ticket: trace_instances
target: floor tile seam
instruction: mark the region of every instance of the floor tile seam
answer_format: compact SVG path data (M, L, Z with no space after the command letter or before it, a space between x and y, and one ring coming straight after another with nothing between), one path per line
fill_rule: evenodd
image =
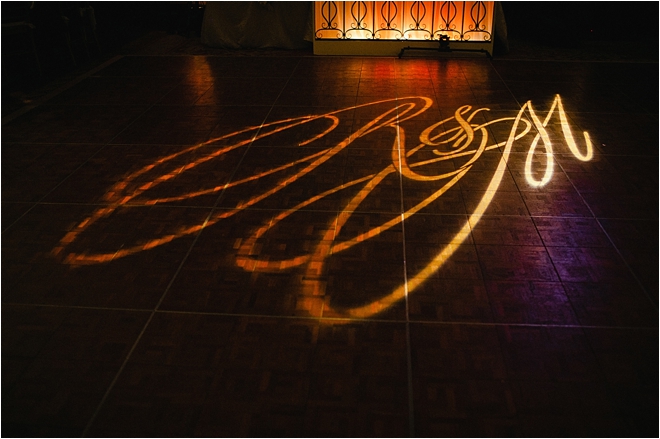
M621 112L597 111L568 111L566 112L569 117L573 116L588 115L590 116L595 115L603 115L607 116L614 115L628 115L633 116L640 115L647 116L649 115L648 111L636 112L627 111ZM503 111L502 109L497 111ZM657 114L656 112L651 114Z
M595 112L573 111L568 113L578 115L583 114L642 114L649 114L649 110L643 110L645 111L637 112ZM500 73L493 64L493 67L511 95L516 101L521 108L522 108L519 101L508 86L507 82L517 82L515 81L505 81L502 77ZM543 83L550 83L546 82L540 81ZM517 81L520 82L525 82L523 81ZM570 83L566 81L565 83Z
M19 109L9 115L2 117L1 125L3 126L12 121L38 107L46 104L51 99L71 88L83 81L88 77L105 68L111 65L123 57L121 55L117 55L101 64L82 74L76 78L53 91L40 98L36 102Z
M81 435L81 437L87 437L89 432L110 394L114 388L120 376L127 365L132 354L135 350L138 344L142 338L155 314L156 313L152 310L146 322L137 336L129 351L122 362L113 378L91 416L85 426Z
M484 213L483 218L531 218L565 220L576 219L574 220L587 219L614 221L657 222L659 217L637 217L603 216L565 215L561 216L555 215L538 215L494 214ZM11 200L2 200L2 204L53 206L81 206L98 207L117 206L117 204L94 202L60 201L33 201ZM330 209L317 209L303 208L298 210L302 212L325 213L336 213L347 212L358 215L399 215L398 212L379 210L360 210ZM213 205L179 204L146 204L126 203L119 206L136 208L145 207L184 209L211 209ZM451 213L419 212L414 215L429 217L447 217L464 218L470 214L466 213ZM248 212L281 212L280 208L248 207L241 211ZM236 208L216 206L215 211L231 211ZM507 244L516 246L517 244Z
M132 353L136 348L154 316L159 309L185 263L203 232L206 226L212 217L216 207L221 200L226 189L226 184L223 189L217 197L215 202L210 208L210 210L202 226L195 236L192 242L158 301L153 309L142 330L138 336L111 384L86 427L83 436L87 434L115 384L130 359ZM229 183L236 173L249 149L250 145L244 151L243 157L236 166L232 175L229 180ZM256 137L261 129L268 119L273 107L272 105L270 110L263 120L260 127L253 136ZM290 81L291 74L287 83ZM283 93L281 89L279 94ZM129 128L127 126L123 131Z
M539 58L510 58L502 57L504 58L495 57L490 60L496 62L504 61L525 62L561 63L586 63L609 64L658 64L658 61L654 60L619 60L621 59L613 60L590 60L568 59Z
M301 60L299 59L295 66L291 71L286 82L279 91L278 96L274 99L269 111L263 120L260 128L255 133L255 138L269 119L270 116L284 92L288 87L295 75L296 71L300 65ZM310 399L312 390L311 386L307 386L306 393L304 397L304 406L307 407ZM239 163L234 170L234 174L237 172L243 160L253 143L251 141ZM224 191L222 192L216 201L214 208L221 202ZM299 419L299 424L302 432L304 429L304 419ZM316 353L317 346L316 342L313 347L312 355ZM324 303L322 303L321 310L321 316L323 315L324 309ZM232 181L234 176L232 175L228 181L228 183ZM339 215L335 219L335 226L336 226ZM271 217L268 226L272 223L273 219ZM277 210L281 212L281 209Z
M351 323L362 323L369 324L373 323L386 324L405 324L407 320L396 319L360 318L332 317L299 316L291 315L279 315L236 313L210 312L198 311L164 310L160 309L156 313L165 314L198 315L203 316L216 316L250 318L313 321L321 323L331 323L335 322L340 323L346 322ZM457 325L472 326L494 326L498 327L505 326L542 327L571 328L603 329L644 330L657 330L657 326L624 326L602 325L565 324L551 323L509 322L485 322L463 321L443 321L416 319L411 319L407 321L412 324L448 325L453 326Z
M324 107L320 105L315 106L311 105L283 105L275 103L271 104L257 103L228 103L221 105L193 104L189 105L165 104L160 103L160 97L158 101L146 104L127 103L109 104L82 104L78 103L68 104L43 104L39 107L64 108L80 107L85 108L96 107L116 109L116 108L133 107L149 107L150 110L154 107L159 108L184 107L185 109L211 107L217 108L238 107L244 108L249 107ZM172 90L167 91L171 92Z
M293 68L286 81L279 91L278 96L274 99L272 104L268 105L269 110L262 120L260 126L255 130L251 141L247 145L240 160L235 166L232 173L229 177L216 199L212 207L211 216L222 200L225 193L229 185L235 177L245 158L253 145L252 145L259 135L261 131L268 122L269 118L275 107L275 105L290 82L293 77L295 71L300 63L299 59L294 68ZM200 232L200 235L203 231L203 227ZM266 105L262 105L259 107L263 107ZM228 208L233 210L234 208Z
M59 308L63 309L92 310L106 311L125 312L150 313L154 310L150 308L137 308L115 307L94 306L88 305L73 305L59 304L37 303L15 302L2 302L2 306L25 307Z
M192 242L164 290L135 340L114 377L85 427L81 436L86 437L121 375L142 338L159 308L188 258L202 233L206 225L213 215L213 208L211 208L200 230L196 233ZM104 148L134 124L155 105L150 105L143 113L138 116L122 130L113 137L110 141L97 151L97 153ZM215 204L217 204L220 198L218 198ZM49 194L56 189L54 188Z
M506 82L512 86L535 85L575 85L575 80L557 81L536 81L514 80L507 80ZM531 88L533 89L517 90L520 92L525 92L533 94L537 94L543 96L548 94L547 90L538 90L538 88ZM616 87L626 83L618 82L598 82L595 84L604 87ZM618 98L629 97L629 95L623 90L617 88L616 91L622 95ZM627 111L624 113L630 113L634 114L639 113L648 113L648 110L639 110L635 111ZM584 86L578 86L583 93L588 93L591 89L585 89ZM569 113L594 113L577 110L576 111L572 111ZM584 101L584 98L577 98L581 101ZM586 99L587 103L592 99ZM570 101L571 97L569 96L568 100Z
M3 234L9 230L37 206L66 181L80 169L85 165L95 156L107 146L103 145L95 151L82 163L62 179L37 201L29 204L32 204L31 207L24 212L20 216L1 231L0 234Z
M561 245L544 243L546 242L540 234L539 236L541 244L528 244L494 243L480 243L475 241L474 246L484 246L503 247L507 248L534 247L544 247L549 255L548 248L566 248L583 249L590 248L588 249L601 248L608 248L611 246L607 245Z
M620 81L599 83L595 81L591 83L578 83L577 86L583 93L590 93L590 86L595 83L603 87L607 87L613 95L607 102L620 102L621 99L626 98L626 104L631 101L634 101L634 99L630 99L630 96L620 87L630 81L622 82ZM649 113L648 107L644 109L645 105L635 105L635 109L640 108L642 113Z
M463 321L459 322L443 321L421 320L411 320L411 324L433 325L446 326L468 326L491 327L519 327L542 328L573 329L586 329L609 330L618 330L635 331L639 330L648 331L657 331L657 326L622 326L600 325L563 324L549 323L510 322L469 322Z
M182 74L162 75L153 75L149 74L139 75L125 75L119 74L97 75L90 75L89 78L102 79L142 78L145 79L179 79L182 81L177 85L187 85L196 86L197 84L204 83L213 84L216 80L231 79L283 79L289 76L263 75L238 75L224 76L222 75L218 76L214 75L212 80L195 82L191 81L186 83L188 77L186 73L180 73Z
M188 205L184 204L169 204L165 203L147 204L141 204L128 202L119 204L118 203L104 202L91 202L69 201L40 201L36 202L24 201L3 201L3 203L18 204L32 204L36 203L40 205L49 206L79 206L102 207L143 207L166 208L186 208L209 209L213 206L209 205L198 205L192 204ZM226 208L226 210L234 210L231 208Z
M562 277L557 267L555 260L551 255L549 248L554 248L551 246L549 246L547 242L543 239L543 235L539 229L538 224L534 220L532 215L530 215L533 225L538 237L541 239L541 246L544 250L545 254L549 260L558 283L561 282L561 287L563 291L564 296L569 302L570 306L573 316L577 319L578 314L574 304L570 299L567 294L562 281ZM573 246L563 247L566 248L576 248Z
M524 104L522 105L503 79L496 67L492 63L492 59L490 59L489 64L495 71L499 78L504 84L506 89L510 95L515 101L520 110L522 109ZM507 158L505 162L506 166L507 174L509 177L513 177L512 166ZM514 185L522 198L522 193L521 188L516 179L513 179ZM523 203L530 217L531 213L527 204L523 198ZM463 205L467 213L467 206ZM536 130L536 127L533 126L533 129ZM474 91L471 89L472 92L474 96ZM488 130L492 132L492 128ZM492 137L496 138L495 136ZM502 158L499 159L502 160Z
M102 144L93 144L97 146L102 145L92 153L87 159L61 180L27 210L18 218L0 232L2 234L9 230L27 214L33 210L35 206L39 205L40 202L44 200L79 170L92 160L94 157L111 144L111 142L127 130L151 109L153 105L146 108L142 113L138 115L127 125L107 142ZM114 57L107 65L110 65L121 57ZM106 64L104 64L98 67L100 69L106 67ZM72 86L77 85L77 81L71 85Z
M201 107L202 106L197 104L201 100L214 88L216 83L215 79L211 84L206 83L204 86L204 92L199 94L195 100L187 107L192 108ZM156 108L169 107L173 107L162 102L169 94L169 92L163 95L156 103ZM213 132L220 123L216 123L209 133L209 138ZM184 85L183 81L179 81L179 84L177 84L177 87Z
M608 367L607 360L598 355L596 341L588 336L588 331L601 331L605 330L609 331L613 331L614 328L606 327L605 328L597 327L596 328L587 326L581 331L588 348L590 354L597 367L596 373L599 380L605 383L610 383L607 374ZM627 414L623 407L626 404L621 404L618 398L608 395L606 397L609 402L613 405L613 411L622 418L628 418ZM646 290L642 287L642 289L647 296L648 300L652 302ZM657 327L653 327L654 334L657 334ZM571 298L567 295L569 302L573 307ZM633 328L626 328L631 333ZM623 334L620 330L616 333ZM617 352L621 357L621 351ZM657 304L654 309L658 309ZM650 326L647 331L651 330ZM638 279L638 283L641 284Z
M551 256L545 241L542 239L542 235L539 230L536 223L531 219L538 237L541 238L541 244L552 266L554 274L558 281L561 281L561 277L554 260ZM511 96L522 110L526 104L521 104L518 99L511 90L508 84L505 82L496 66L494 66L491 59L489 64L495 71L500 80L505 86ZM533 218L529 205L523 197L521 188L517 181L514 178L514 183L518 189L519 192L530 218ZM482 273L482 278L483 276L485 279L484 266L479 256L479 252L477 252L477 258L478 258ZM506 159L506 168L511 175L511 169L509 161ZM569 299L574 316L578 316L573 304ZM498 338L498 342L500 345L500 349L504 348L502 340ZM494 312L493 308L494 304L488 297L491 308L491 312ZM564 295L567 299L568 297L562 283L562 290L564 290ZM474 242L473 230L471 225L471 234ZM533 128L539 136L538 130L534 125ZM531 110L527 109L527 113Z
M154 314L161 315L176 315L207 316L264 319L290 321L298 320L303 321L317 322L321 324L330 323L398 324L402 326L407 320L398 319L358 318L332 317L325 317L266 314L234 313L203 311L194 311L159 309ZM501 327L505 326L526 327L573 328L608 330L632 330L657 331L657 326L625 326L603 325L566 324L550 323L508 322L444 321L417 319L410 319L409 323L414 324L455 326L486 326ZM58 308L70 310L82 310L119 312L152 313L153 309L139 308L102 307L94 306L45 304L29 303L3 302L3 306L34 308Z
M130 142L126 143L112 143L107 145L113 147L122 147L129 146L139 148L170 147L175 148L175 147L188 148L192 147L190 143L165 143L161 142L151 143ZM197 149L201 150L210 149L210 150L217 149L222 149L226 146L214 146L212 143L202 142L204 144L193 144ZM297 148L294 146L267 146L255 146L253 147L268 148ZM320 146L318 149L322 149Z
M623 262L628 271L635 280L637 284L642 290L650 303L649 304L654 307L654 309L658 310L658 304L654 302L650 293L641 281L628 262L627 258L625 257L612 238L593 211L591 207L584 198L582 193L577 188L571 179L569 177L569 181L578 194L584 205L586 205L593 217L596 221L601 230L605 235L612 246ZM558 165L566 175L566 172L560 162Z
M468 208L466 198L463 194L463 189L459 186L461 197L461 202L466 215L467 215L467 219L465 224L469 227L469 233L470 243L468 244L468 248L472 248L477 257L477 263L479 268L479 272L481 279L485 279L485 271L483 262L480 257L476 247L475 242L474 230L477 225L479 221L473 225L470 220L472 216ZM460 68L461 73L467 84L468 81L467 77L465 74L464 70ZM507 173L511 174L510 173L508 161L505 161ZM470 93L476 98L474 91L472 87L470 87ZM486 208L482 215L479 219L483 218L488 210ZM459 247L464 248L466 244L464 241ZM492 64L492 60L488 60L488 64L493 68ZM434 93L437 94L437 88L434 83ZM489 307L492 313L491 303L489 299ZM500 161L504 159L501 157ZM499 190L499 184L498 187Z
M188 258L201 234L212 215L212 210L210 211L201 229L196 233L194 238L186 253L181 260L178 266L153 309L150 310L150 314L123 361L114 377L85 427L81 437L86 437L106 402L109 396L130 360L133 353L141 341L155 315L156 315L159 308Z
M177 204L170 202L165 203L145 204L147 202L132 201L120 204L92 201L88 202L71 200L54 201L41 201L13 199L3 200L3 203L14 204L30 204L37 203L45 205L72 205L105 206L148 207L185 207L208 208L213 207L213 205L207 204ZM622 217L597 215L593 216L589 215L562 214L558 215L518 214L508 214L486 213L481 217L497 217L518 218L522 217L543 218L566 218L564 219L575 218L626 219L642 221L648 221L657 220L658 216L644 216ZM457 216L459 217L469 215L467 212L463 213L437 212L418 212L417 215L430 216ZM400 213L387 210L381 210L374 209L370 210L348 210L348 212L371 214L383 214ZM308 207L300 208L301 211L328 212L334 212L347 211L344 209L319 209ZM282 210L279 208L257 207L252 206L241 209L245 211L275 211ZM215 206L219 210L234 210L236 207L220 206ZM489 191L492 193L519 193L516 191ZM586 192L589 194L606 195L608 192Z
M643 103L640 105L638 104L634 106L637 107L641 107L645 114L651 115L655 114L657 117L658 113L659 112L653 110L658 110L657 103L656 106L654 106ZM633 102L638 99L633 96L631 99L630 94L630 92L622 89L618 87L617 91L630 100L630 102Z
M659 219L658 217L650 218L620 217L608 217L600 216L595 218L595 219L606 220L625 221L642 222L652 222L656 223L660 220Z
M485 269L486 265L479 249L480 244L476 244L474 231L480 221L472 225L468 218L467 224L469 227L472 246L478 264L482 285L484 286L488 303L488 307L492 315L494 316L496 311L495 306L488 291L486 284L488 277ZM503 348L500 338L498 336L497 340L500 351L501 352ZM500 245L495 245L499 248L503 247ZM485 211L483 216L479 219L481 220L485 215Z
M534 215L531 217L542 218L565 219L580 219L582 218L600 220L620 220L643 221L657 221L659 217L630 217L608 216L599 215L591 216L575 216L577 215L569 216L561 216L539 215Z
M17 219L0 232L4 233L8 230L37 205L59 187L63 183L87 163L102 150L112 144L112 141L119 136L149 111L153 108L155 104L151 104L143 113L139 115L127 126L123 130L117 134L109 141L96 150L90 157L67 176L65 177L39 200L34 203L32 207L25 212ZM98 67L98 71L103 68L113 63L107 63ZM85 78L81 77L80 81L74 83L70 86L74 86ZM114 62L122 57L115 57L112 62ZM56 144L58 143L49 142L46 144ZM208 208L208 206L199 206L203 208ZM81 143L85 145L89 143ZM176 86L172 86L173 89ZM34 144L36 142L30 142Z
M626 154L606 153L600 153L600 155L606 158L617 158L622 157L640 159L647 158L651 159L658 160L659 155L647 154ZM616 173L620 173L625 174L625 172L619 171L617 169ZM649 139L650 142L657 139Z
M651 306L658 310L658 303L654 303L654 302L649 292L639 278L636 273L632 268L627 259L618 247L599 219L600 218L596 218L596 221L601 230L606 236L609 241L619 256L623 261L626 267L646 296L649 301Z
M502 79L505 83L520 84L573 84L579 87L579 85L575 84L575 77L571 78L569 77L566 79L535 80L523 79ZM592 80L588 82L592 84L612 85L626 83L621 81L596 80ZM582 74L578 75L579 77L583 76Z
M127 202L122 204L110 203L101 203L93 202L87 203L83 202L65 201L57 202L59 201L36 202L26 201L3 201L3 203L12 204L23 204L28 205L37 204L45 206L74 206L105 207L147 208L162 208L185 209L189 208L194 209L212 209L214 205L195 205L156 203L157 204L140 204ZM274 208L260 208L250 207L241 210L245 212L281 212L282 209ZM299 209L299 211L306 212L331 213L340 213L344 210L310 209ZM215 211L233 211L237 208L215 206ZM366 214L388 214L389 212L376 211L378 212L363 212Z
M39 356L47 347L50 342L55 336L57 332L65 323L67 319L73 311L71 308L63 308L67 310L62 318L50 332L39 348L37 353L34 354L29 357L32 365ZM20 381L24 376L28 374L30 369L29 367L25 367L19 374L12 384L9 388L4 390L13 390L18 386ZM7 356L7 358L15 358L18 356ZM2 306L5 306L5 303L2 303ZM19 307L22 304L18 304ZM5 355L2 357L5 358Z
M84 145L88 146L99 145L104 145L103 143L89 142L64 142L52 141L48 142L38 141L2 141L2 144L7 145L37 145L68 146L73 146Z
M317 58L317 56L312 54L302 54L280 55L258 54L236 52L237 53L215 54L197 54L179 53L157 54L150 54L128 53L122 54L123 57L130 58L167 58L172 57L177 58L182 58L187 57L192 58L196 57L225 58L255 59L260 58L286 59L291 58Z
M28 205L37 204L47 206L77 206L106 207L110 206L117 207L127 207L138 208L142 207L153 208L170 208L183 209L187 208L202 209L210 209L214 207L213 205L177 204L162 203L150 204L141 204L128 202L123 204L95 202L61 201L37 201L3 200L2 203L13 204L21 204ZM329 213L339 213L346 212L358 215L400 215L400 211L370 210L323 209L302 208L297 211L304 212ZM430 216L433 217L437 216L465 218L469 214L463 213L445 213L419 212L414 215ZM283 208L248 207L240 210L244 212L281 212ZM487 215L485 213L483 217L509 217L513 218L528 217L521 215ZM234 207L215 206L215 211L232 211L237 208ZM558 218L584 218L582 217L555 217Z
M304 397L304 407L308 408L310 400L312 396L312 386L307 386L306 391ZM318 332L313 338L315 339L312 345L312 349L310 354L312 359L317 355L318 343L317 341L318 337ZM337 214L334 220L333 227L334 228L332 242L334 242L336 238L338 221L339 221L339 214ZM321 303L319 314L320 318L322 318L325 312L326 301L324 299ZM305 431L305 421L302 417L299 422L300 431ZM268 224L269 228L272 223L272 219L271 218L271 223ZM277 322L287 321L281 319ZM294 315L289 317L295 317Z
M179 79L186 78L186 75L182 73L183 74L163 75L132 75L110 74L94 74L89 76L89 78L102 79L109 79L109 80L125 78L141 78L148 79L155 78L159 79L164 78L175 78ZM126 56L123 57L126 58Z
M405 308L405 328L406 346L407 384L408 390L407 394L408 398L408 419L409 437L416 437L415 430L414 386L412 352L410 328L409 284L408 277L407 255L405 225L405 215L406 209L404 201L403 178L401 169L398 169L400 204L400 218L402 238L401 242L403 257L403 277ZM399 107L397 104L396 125L396 132L398 161L400 168L402 161L402 147L400 143L401 139L399 131ZM398 93L396 96L397 100L399 99Z

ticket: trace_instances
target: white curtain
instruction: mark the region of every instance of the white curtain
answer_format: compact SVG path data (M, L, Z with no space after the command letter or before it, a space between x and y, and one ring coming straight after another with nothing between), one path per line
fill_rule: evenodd
M312 36L312 14L313 6L312 2L275 2L208 2L205 8L201 39L202 43L212 47L217 47L237 49L244 48L266 48L303 49L311 46Z

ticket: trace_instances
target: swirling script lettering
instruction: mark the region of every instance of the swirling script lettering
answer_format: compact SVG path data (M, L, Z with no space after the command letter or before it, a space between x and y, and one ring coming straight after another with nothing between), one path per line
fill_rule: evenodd
M383 129L391 134L391 161L378 172L360 177L319 193L293 207L280 211L247 236L240 238L235 259L236 266L251 272L279 272L300 266L310 279L323 272L325 263L330 256L354 247L403 222L434 202L465 176L485 151L500 148L499 159L486 190L468 219L453 237L423 268L392 291L374 301L347 309L334 310L328 302L326 307L336 315L355 318L366 318L383 311L410 294L445 263L469 236L471 229L485 213L502 181L514 144L529 133L534 136L527 150L524 173L527 182L531 187L541 188L551 180L553 173L553 147L547 127L553 116L558 117L565 144L575 158L587 162L593 157L593 148L588 132L583 132L585 147L579 147L572 133L560 96L556 95L550 109L542 121L528 100L514 116L477 123L477 114L491 110L487 108L472 109L468 104L458 108L453 116L432 124L422 131L417 142L411 148L402 123L413 119L432 107L433 101L425 96L383 100L317 115L292 118L246 128L184 149L160 159L128 175L109 189L104 196L105 204L70 230L52 251L53 256L72 266L104 263L164 245L186 235L191 235L237 214L280 191L321 166L359 139ZM215 211L202 222L182 227L176 231L108 252L75 252L68 249L88 228L120 207L152 205L175 202L215 193L279 174L279 180L229 209ZM314 133L297 144L302 147L323 141L340 124L340 117L353 110L374 108L382 105L391 106L329 147L317 148L304 157L288 163L275 165L265 171L202 190L159 198L149 198L147 193L159 185L177 178L193 168L264 138L315 123L316 128L305 131ZM318 240L316 246L306 253L285 259L255 256L254 248L278 224L294 213L350 187L359 190L330 221L335 226ZM431 195L380 225L360 232L351 238L340 241L336 237L358 207L386 177L398 173L401 178L421 182L437 182ZM499 143L491 141L488 128L496 124L511 124L508 137ZM431 165L451 160L455 163L454 169L440 173L424 173ZM300 286L302 293L313 295L320 286L313 281ZM196 157L168 172L163 171L188 155ZM424 149L431 150L430 158L419 160L414 156ZM534 157L541 157L542 169L533 169ZM318 129L318 122L323 122L323 129ZM209 145L222 146L213 148L202 148Z

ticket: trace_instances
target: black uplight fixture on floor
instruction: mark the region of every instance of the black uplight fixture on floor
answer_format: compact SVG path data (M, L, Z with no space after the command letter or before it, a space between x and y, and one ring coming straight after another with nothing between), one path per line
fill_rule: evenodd
M490 57L490 53L484 49L468 49L464 48L452 49L450 46L450 39L448 35L440 35L438 39L439 46L437 48L429 47L415 47L409 46L402 48L398 55L399 59L403 57L405 51L409 50L432 51L443 53L464 52L479 53L484 54L488 57Z

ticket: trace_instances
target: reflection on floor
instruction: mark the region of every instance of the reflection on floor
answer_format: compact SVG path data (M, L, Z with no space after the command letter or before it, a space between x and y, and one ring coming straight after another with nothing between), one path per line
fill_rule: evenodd
M191 56L125 56L2 128L2 429L7 436L658 436L658 170L657 64L589 63L467 59L429 59Z

